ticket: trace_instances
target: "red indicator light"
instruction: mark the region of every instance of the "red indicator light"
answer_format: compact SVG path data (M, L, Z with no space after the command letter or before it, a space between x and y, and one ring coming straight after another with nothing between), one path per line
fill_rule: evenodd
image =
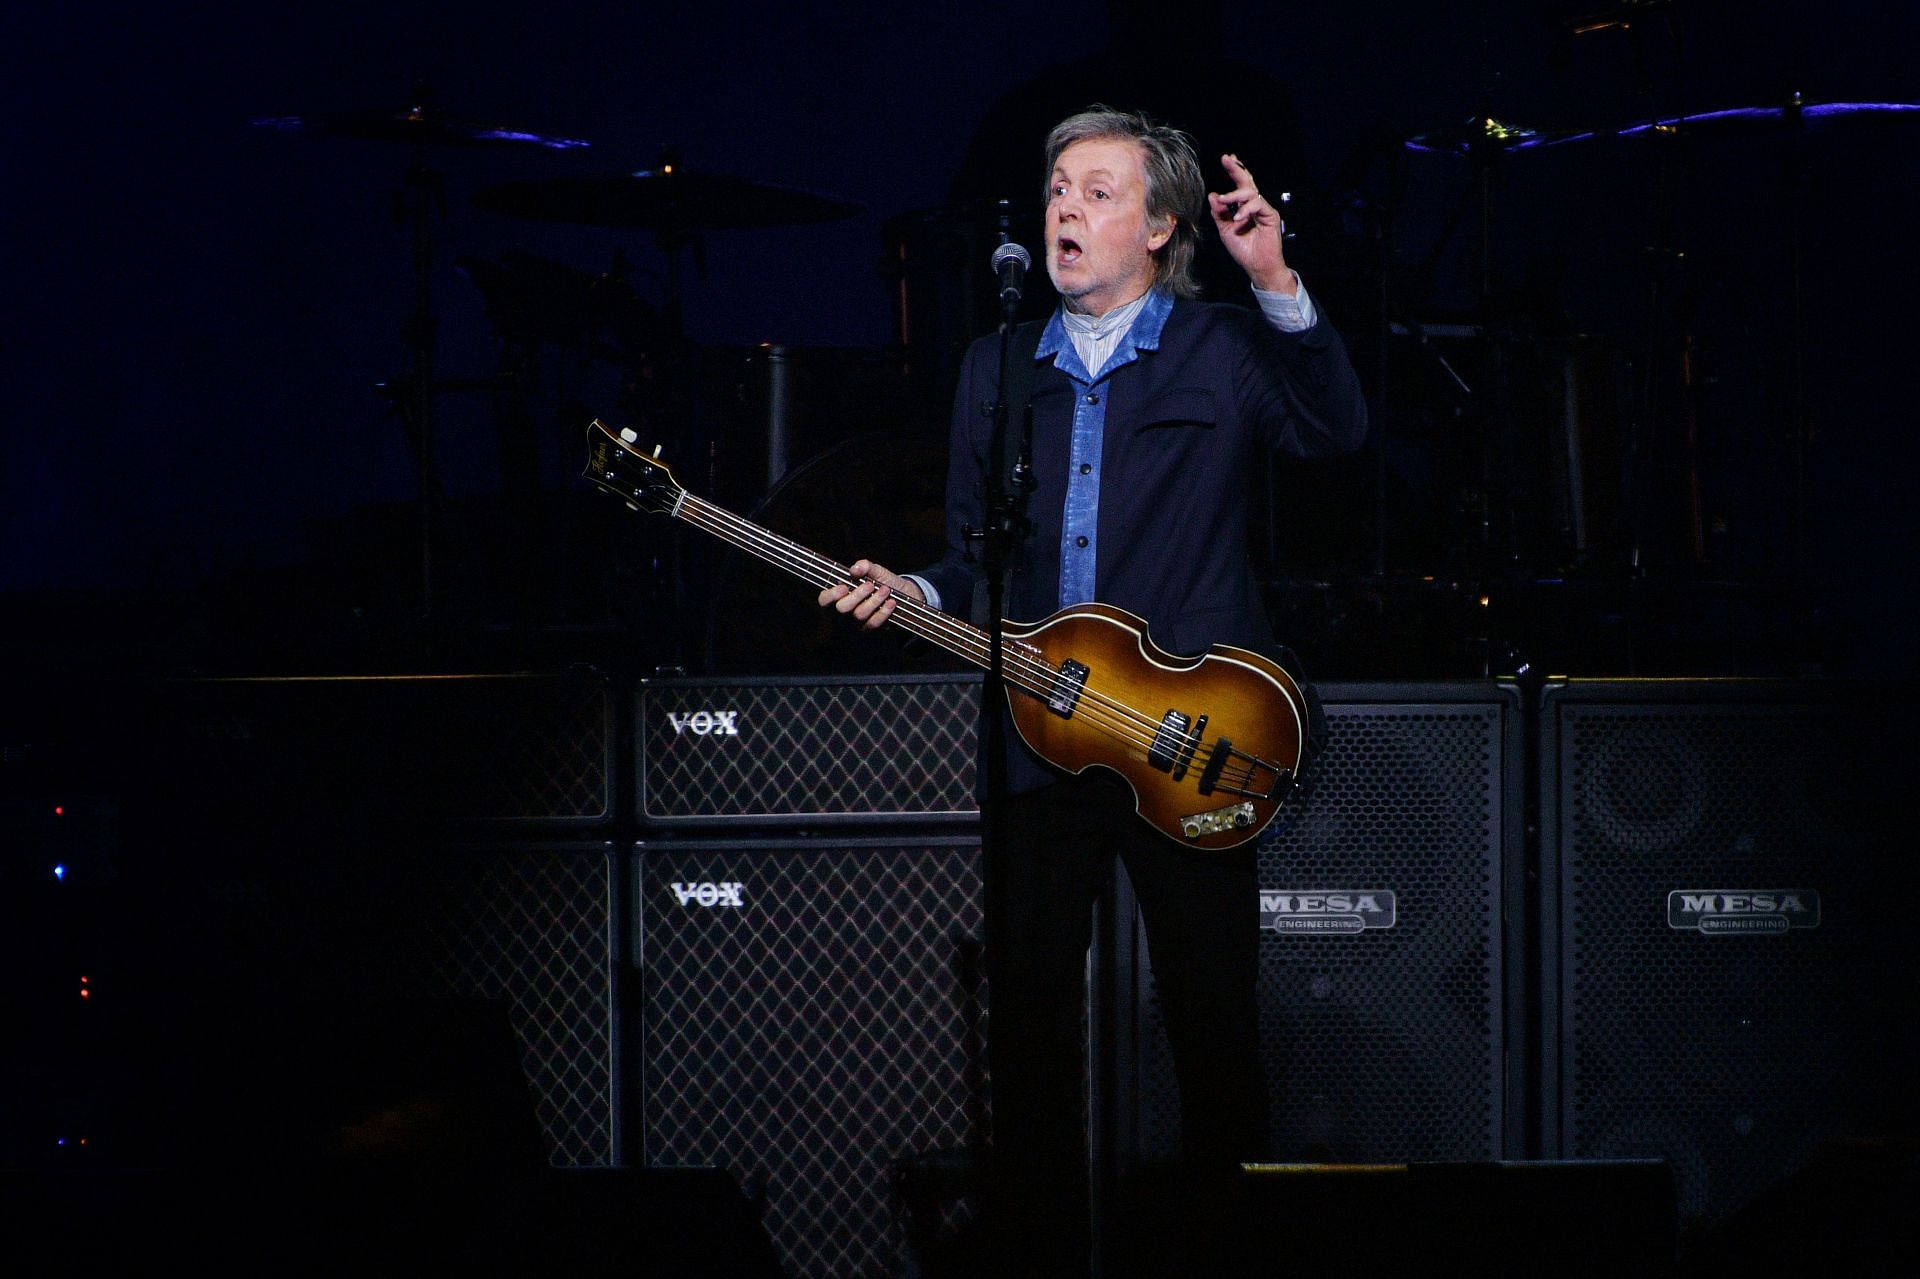
M64 806L60 805L56 805L53 810L55 816L60 816L64 815Z
M79 992L80 998L85 999L90 998L90 989L82 988Z

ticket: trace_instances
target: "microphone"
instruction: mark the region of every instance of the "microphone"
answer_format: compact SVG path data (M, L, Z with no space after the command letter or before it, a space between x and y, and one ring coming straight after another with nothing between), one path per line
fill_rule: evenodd
M992 253L991 265L999 279L1001 304L1004 310L1011 312L1021 301L1026 271L1031 267L1031 258L1027 250L1015 243L1008 242L998 246Z

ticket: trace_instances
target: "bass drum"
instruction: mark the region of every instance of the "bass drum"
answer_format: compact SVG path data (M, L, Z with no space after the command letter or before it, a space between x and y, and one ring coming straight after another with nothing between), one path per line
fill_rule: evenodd
M868 555L901 571L932 563L943 553L946 441L926 431L889 430L858 435L831 447L789 473L748 513L751 520L843 565ZM706 621L706 670L717 675L901 674L968 670L965 663L892 627L869 633L841 615L817 606L817 589L793 575L716 541L710 581L716 584Z

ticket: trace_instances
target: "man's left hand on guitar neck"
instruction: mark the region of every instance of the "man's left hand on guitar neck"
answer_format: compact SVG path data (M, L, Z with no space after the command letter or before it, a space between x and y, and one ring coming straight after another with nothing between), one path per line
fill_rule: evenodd
M918 602L925 602L925 595L913 580L896 574L872 561L861 558L848 567L852 583L837 584L820 591L817 602L823 607L833 607L837 612L850 615L868 630L875 630L884 625L895 609L897 597L903 596Z

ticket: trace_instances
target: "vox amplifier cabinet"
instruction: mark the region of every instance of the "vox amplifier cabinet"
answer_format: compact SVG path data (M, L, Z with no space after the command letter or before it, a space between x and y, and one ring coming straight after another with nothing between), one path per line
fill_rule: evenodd
M1856 1152L1911 1144L1920 1131L1911 1079L1920 1048L1913 1011L1920 947L1901 910L1920 884L1912 849L1911 766L1900 744L1912 735L1913 688L1728 680L1594 680L1549 685L1542 704L1540 788L1545 1051L1542 1130L1551 1155L1572 1159L1657 1157L1674 1167L1683 1225L1697 1233L1759 1202L1772 1223L1785 1221L1784 1180Z
M636 1048L628 1050L627 1114L638 1115L639 1163L649 1167L715 1166L765 1195L764 1222L791 1277L913 1274L898 1168L922 1156L977 1147L986 1122L980 849L974 837L815 834L807 838L721 841L675 839L644 843L634 851L634 958L642 1007Z
M481 826L560 831L598 828L612 822L613 698L608 680L594 673L190 679L162 683L136 713L140 746L136 776L129 781L143 812L167 823L235 827Z
M921 821L969 825L978 818L974 787L980 679L976 676L943 675L702 681L670 679L645 682L639 689L636 715L639 821L650 829L766 825L819 827Z
M1518 1151L1524 1119L1517 975L1524 958L1517 922L1507 918L1522 872L1523 724L1517 690L1490 682L1319 685L1329 722L1330 739L1257 847L1262 938L1258 984L1262 1054L1270 1094L1269 1137L1276 1159L1355 1163L1500 1159ZM1133 950L1118 957L1119 981L1133 980L1131 1044L1122 1046L1119 1097L1135 1128L1116 1137L1123 1156L1154 1164L1177 1157L1180 1147L1180 1098L1151 972L1147 936L1125 890L1115 900L1135 921L1117 920L1114 933Z

